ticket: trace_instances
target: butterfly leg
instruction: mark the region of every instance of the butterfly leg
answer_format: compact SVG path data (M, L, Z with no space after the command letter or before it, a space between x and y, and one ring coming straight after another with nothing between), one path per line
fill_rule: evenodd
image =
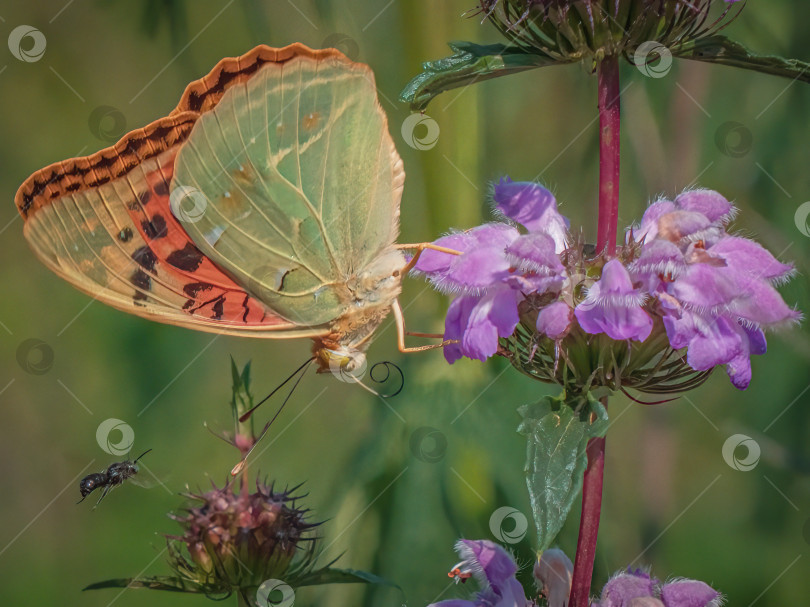
M417 243L415 244L397 244L393 246L398 249L415 249L414 255L412 258L400 272L400 275L404 276L416 265L423 251L428 249L454 255L461 255L462 252L452 249L435 245L432 243Z
M405 347L405 335L434 338L443 338L442 334L435 334L408 332L405 327L405 322L403 312L398 300L395 300L392 305L392 309L397 329L398 340L398 348L400 352L407 353L423 351L440 348L446 345L457 343L455 340L443 340L441 343L415 347Z

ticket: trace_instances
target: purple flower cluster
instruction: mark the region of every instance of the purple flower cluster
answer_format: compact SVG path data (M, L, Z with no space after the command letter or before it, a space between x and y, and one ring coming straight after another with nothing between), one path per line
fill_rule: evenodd
M578 287L583 277L581 259L572 265L567 219L558 212L554 195L537 183L517 183L505 178L494 186L495 212L506 219L442 237L434 244L459 251L460 255L425 250L414 270L427 276L436 289L455 296L446 316L445 339L457 342L445 347L445 357L451 364L463 356L484 361L498 351L499 339L511 336L522 319L518 305L531 296L542 295L533 330L561 345L576 325L588 335L604 334L613 340L645 342L653 332L665 330L671 349L687 349L686 361L693 370L704 371L724 364L733 384L743 390L751 380L750 355L765 353L766 345L763 329L794 322L802 316L786 304L773 286L789 278L794 268L781 262L753 240L729 234L725 229L735 213L735 207L718 193L708 190L687 190L672 201L660 200L649 206L639 225L628 230L627 243L611 260L599 256L585 261L584 276L591 285L583 292Z
M459 540L456 545L456 549L462 559L448 574L457 581L464 581L473 576L482 588L471 600L451 599L432 604L428 607L532 607L537 604L533 599L527 599L523 588L515 576L519 569L512 557L500 546L488 540ZM628 570L612 577L603 589L600 600L592 603L593 607L719 607L723 599L721 594L700 580L678 579L663 583L641 570ZM551 550L549 561L556 565L558 580L570 591L570 577L566 577L566 569L570 569L570 561L559 550ZM548 592L549 581L538 578L537 583L551 607L564 607L567 603L567 592L555 596ZM536 577L546 553L535 568Z

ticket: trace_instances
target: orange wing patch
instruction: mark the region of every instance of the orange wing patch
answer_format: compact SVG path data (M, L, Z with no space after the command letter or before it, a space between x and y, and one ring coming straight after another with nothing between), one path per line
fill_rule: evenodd
M135 304L147 298L153 279L166 282L166 275L171 274L174 281L182 283L182 293L187 299L181 308L189 313L208 317L213 320L231 323L260 324L277 324L283 320L272 314L259 302L250 297L247 292L233 281L197 248L175 217L171 207L170 188L173 158L163 166L146 176L146 188L127 208L130 219L146 244L134 251L132 257L139 267L130 275L130 280L136 288L134 299ZM155 269L159 265L161 269L159 273Z

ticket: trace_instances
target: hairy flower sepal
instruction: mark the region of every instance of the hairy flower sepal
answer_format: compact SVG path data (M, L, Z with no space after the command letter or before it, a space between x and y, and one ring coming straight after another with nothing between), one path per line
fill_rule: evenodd
M607 411L594 394L588 392L570 397L563 394L558 397L545 397L536 403L522 406L519 411L523 419L517 430L527 438L526 480L537 534L537 549L539 554L550 547L566 520L571 508L582 488L583 475L587 466L586 448L590 439L604 436L608 426Z

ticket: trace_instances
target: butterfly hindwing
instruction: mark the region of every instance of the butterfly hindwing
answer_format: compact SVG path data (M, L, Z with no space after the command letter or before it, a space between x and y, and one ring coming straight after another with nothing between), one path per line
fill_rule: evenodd
M316 325L335 319L347 310L351 297L346 281L378 257L397 237L399 201L404 175L379 104L371 70L338 57L318 61L299 56L287 63L263 65L251 79L228 90L214 109L201 117L177 157L173 185L176 191L201 192L206 211L182 223L200 249L276 311L300 325Z

